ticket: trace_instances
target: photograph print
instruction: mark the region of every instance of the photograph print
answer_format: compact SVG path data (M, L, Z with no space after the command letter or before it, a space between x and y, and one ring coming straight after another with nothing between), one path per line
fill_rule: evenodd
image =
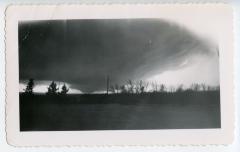
M109 130L144 130L167 129L204 129L221 128L219 65L219 48L217 40L208 37L204 37L196 31L192 30L191 25L187 26L168 20L156 18L133 18L129 19L69 19L22 21L18 21L19 84L19 99L20 131L76 131Z

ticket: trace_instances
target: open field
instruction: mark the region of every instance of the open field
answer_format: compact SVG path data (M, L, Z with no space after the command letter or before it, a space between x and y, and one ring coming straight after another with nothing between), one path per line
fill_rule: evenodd
M108 95L104 94L67 95L63 96L31 95L20 94L20 131L41 131L94 130L127 130L150 129L187 129L210 128L221 128L220 115L220 95L219 91L200 91L198 92L154 93L136 94L112 94Z

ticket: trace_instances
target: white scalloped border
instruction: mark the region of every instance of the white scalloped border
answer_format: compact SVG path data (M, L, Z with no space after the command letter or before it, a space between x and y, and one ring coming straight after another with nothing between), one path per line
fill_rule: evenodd
M117 1L119 0L112 2L107 0L103 1L97 1L93 0L89 1L84 0L80 2L51 2L47 3L45 2L41 3L37 2L31 2L11 3L5 8L4 19L5 23L4 24L4 35L5 57L5 126L6 140L7 144L16 148L41 148L45 147L50 148L61 148L65 147L71 148L75 147L96 148L96 147L103 148L120 147L124 148L125 147L178 147L176 146L183 147L190 147L188 146L197 147L211 147L228 146L228 144L186 144L188 145L182 144L162 144L144 145L140 144L132 145L134 144L114 145L110 144L102 145L60 145L62 146L56 145L49 145L27 146L18 146L10 144L8 138L7 125L8 115L7 111L8 107L7 98L7 76L6 72L7 66L7 53L6 36L6 11L9 6L33 6L38 5L45 6L49 5L53 6L64 5L85 5L96 6L113 5L117 4L124 5L164 5L166 4L177 5L181 4L186 5L198 4L202 5L217 4L215 5L222 4L227 4L231 5L231 3L226 0L151 0L147 1L143 0L123 0ZM235 55L236 49L235 43L235 38L236 36L234 34L233 42L234 50L233 54ZM233 24L232 31L235 32L234 28L236 24L234 18L234 13L232 10L233 16ZM234 127L234 132L236 132L236 122L235 120ZM234 105L235 103L235 96L236 92L234 88ZM233 75L234 81L235 83L235 79L234 76L236 72L234 71L232 75ZM234 108L234 116L236 116L236 111ZM234 87L235 89L235 84Z

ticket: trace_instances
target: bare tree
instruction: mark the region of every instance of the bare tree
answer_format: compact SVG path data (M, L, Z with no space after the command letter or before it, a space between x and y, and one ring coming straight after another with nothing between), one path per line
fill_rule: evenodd
M109 89L110 92L115 93L116 93L116 90L114 86L112 84Z
M124 86L126 85L121 85L120 88L120 92L123 93L128 93L128 91L126 87Z
M120 88L118 84L115 84L115 91L118 95Z
M148 87L149 83L147 82L143 82L142 86L140 88L140 92L142 93L147 92Z
M117 84L113 85L111 85L109 89L111 89L109 91L113 93L114 93L118 94L121 90L121 87Z
M195 83L193 84L192 84L190 88L191 88L191 90L195 91L199 91L201 87L199 84Z
M153 93L154 92L158 92L159 90L159 86L156 82L152 82L151 85Z
M127 87L128 93L134 93L134 87L135 89L134 84L134 82L132 80L128 80L127 83L128 89Z
M165 92L166 90L166 86L163 84L161 84L160 87L160 92Z
M183 86L183 84L181 84L177 87L176 92L183 92L184 91Z
M145 82L141 80L139 81L135 84L135 91L137 94L146 92L148 85L149 84Z
M170 92L172 93L176 91L176 88L174 86L170 86L169 89Z
M211 91L212 89L212 87L208 85L207 88L208 91Z
M137 94L141 93L141 88L143 87L143 83L141 79L140 81L137 81L135 85L135 91Z
M206 86L203 82L201 85L200 83L201 90L203 91L207 91L207 84Z

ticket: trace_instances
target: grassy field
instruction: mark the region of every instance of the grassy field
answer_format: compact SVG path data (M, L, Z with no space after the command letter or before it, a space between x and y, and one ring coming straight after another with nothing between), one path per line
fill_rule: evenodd
M30 96L25 94L20 94L20 131L50 131L85 130L127 130L150 129L187 129L210 128L221 128L220 115L220 96L219 91L201 91L199 92L160 93L130 94L109 94L111 95L99 94L69 95L61 96L34 95Z

